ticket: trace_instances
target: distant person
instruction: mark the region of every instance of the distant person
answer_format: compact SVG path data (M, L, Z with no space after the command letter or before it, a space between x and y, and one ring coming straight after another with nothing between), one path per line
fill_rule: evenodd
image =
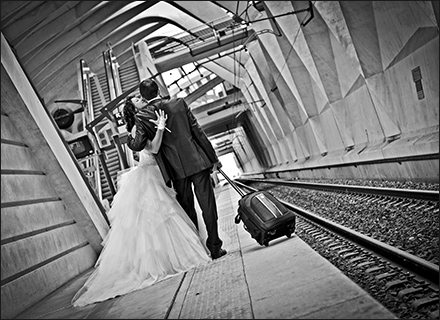
M151 122L157 126L156 134L146 142L145 147L140 153L140 160L138 165L121 174L118 189L108 215L111 222L111 227L103 242L103 249L95 265L95 269L83 286L75 295L72 300L73 306L78 307L105 300L150 286L160 281L211 261L208 251L202 242L198 231L176 199L174 190L166 186L153 154L157 152L160 146L166 122L166 114L160 110L155 112L157 119ZM141 105L141 97L129 97L123 111L127 129L134 136L136 135L135 116L135 107Z
M197 216L195 206L193 188L201 210L207 233L206 245L210 252L212 259L217 259L226 254L226 250L222 248L223 242L219 237L217 208L214 190L211 180L211 172L221 168L221 164L212 145L183 98L167 100L160 97L157 83L150 78L141 82L139 86L140 93L147 103L146 107L137 114L140 124L137 128L135 137L128 136L127 146L136 152L143 149L147 141L153 138L156 130L150 120L154 115L154 110L164 110L168 117L167 123L168 131L164 132L160 149L156 155L156 159L166 184L173 187L177 193L176 198L198 229Z

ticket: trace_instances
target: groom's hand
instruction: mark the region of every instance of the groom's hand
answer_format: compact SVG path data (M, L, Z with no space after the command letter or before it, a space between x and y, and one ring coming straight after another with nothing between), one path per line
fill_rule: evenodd
M222 168L222 163L220 161L216 161L218 162L214 163L212 170L212 172L218 171L219 168Z

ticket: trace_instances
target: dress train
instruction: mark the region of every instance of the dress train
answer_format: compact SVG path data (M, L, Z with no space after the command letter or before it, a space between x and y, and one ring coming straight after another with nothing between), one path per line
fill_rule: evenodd
M187 271L195 267L203 265L210 261L209 252L200 238L199 233L194 225L175 198L175 191L164 184L162 176L153 155L142 150L139 165L122 174L118 183L118 189L108 216L111 223L111 228L102 243L103 248L95 265L95 269L84 285L73 297L72 302L75 307L82 306L108 299L150 286L160 281Z

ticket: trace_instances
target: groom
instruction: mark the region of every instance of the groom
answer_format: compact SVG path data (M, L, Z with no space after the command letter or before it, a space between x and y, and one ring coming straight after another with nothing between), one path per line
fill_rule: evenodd
M135 138L129 135L127 145L131 150L138 151L143 149L147 140L153 140L156 130L153 123L148 120L157 118L153 110L159 109L164 110L167 117L167 127L164 132L161 146L159 151L156 155L156 159L164 179L168 186L172 185L176 192L176 198L195 225L198 229L197 215L195 207L193 189L202 212L203 219L206 226L208 237L205 244L211 253L212 259L216 259L226 254L226 250L221 248L223 243L218 234L218 218L216 201L213 187L211 181L211 172L222 166L209 140L183 98L165 100L160 97L157 83L153 79L142 80L139 86L140 94L149 104L136 114L141 125L137 126Z

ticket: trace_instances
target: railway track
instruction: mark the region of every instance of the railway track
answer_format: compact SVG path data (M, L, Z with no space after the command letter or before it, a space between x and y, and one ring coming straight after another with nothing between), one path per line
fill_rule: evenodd
M302 182L294 181L262 179L237 179L237 182L241 182L243 187L248 185L245 183L262 183L274 185L279 185L299 188L316 190L338 192L350 193L375 196L375 197L396 198L412 200L416 199L420 200L436 202L438 203L439 199L439 192L430 190L420 190L396 188L387 188L363 186L344 185L338 184Z
M353 212L357 212L355 204L360 203L371 205L372 210L379 208L387 208L411 210L422 212L438 213L438 191L410 190L337 185L264 180L256 181L252 178L251 185L262 186L280 199L283 203L298 215L296 234L358 284L397 316L401 318L426 319L439 319L439 265L394 246L383 242L324 217L320 207L317 213L284 200L288 198L292 187L318 191L314 196L319 198L319 192L323 192L322 197L328 197L328 192L338 193L349 205L353 205ZM254 191L259 190L237 180L237 184L242 188ZM268 186L281 185L281 189ZM327 206L327 210L335 209Z

